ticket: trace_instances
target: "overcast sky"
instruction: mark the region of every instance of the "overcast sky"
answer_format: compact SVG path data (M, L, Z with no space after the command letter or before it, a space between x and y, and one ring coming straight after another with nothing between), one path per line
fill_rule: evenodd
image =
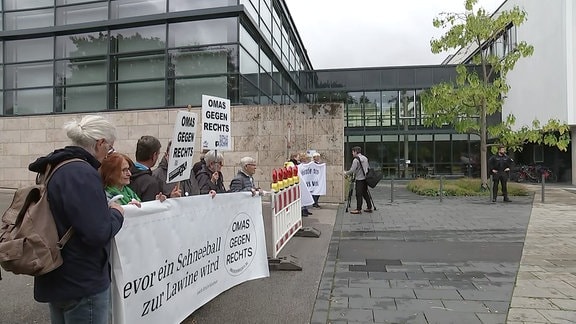
M449 53L433 54L430 49L430 40L444 35L442 30L433 27L432 19L442 12L464 12L464 0L295 0L285 0L312 63L314 69L417 65L440 64ZM479 0L478 4L491 13L505 0Z

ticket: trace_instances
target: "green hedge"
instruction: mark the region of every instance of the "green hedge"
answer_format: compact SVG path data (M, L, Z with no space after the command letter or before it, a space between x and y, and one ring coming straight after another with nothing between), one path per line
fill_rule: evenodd
M482 190L480 179L476 179L464 178L465 179L447 180L443 180L443 196L490 196L490 190ZM432 179L424 179L421 178L410 181L407 185L407 189L420 195L429 196L438 196L440 191L440 180ZM529 191L525 189L522 185L508 182L508 194L511 196L525 196L529 195Z

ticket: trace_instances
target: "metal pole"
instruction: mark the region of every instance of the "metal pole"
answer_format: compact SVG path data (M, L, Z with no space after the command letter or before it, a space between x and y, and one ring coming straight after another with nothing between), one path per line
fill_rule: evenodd
M545 201L545 175L546 174L542 173L541 186L541 202L544 203Z
M391 180L391 190L390 197L392 203L394 200L394 177L392 177Z
M444 177L442 175L440 178L440 202L444 201L443 200L443 181Z

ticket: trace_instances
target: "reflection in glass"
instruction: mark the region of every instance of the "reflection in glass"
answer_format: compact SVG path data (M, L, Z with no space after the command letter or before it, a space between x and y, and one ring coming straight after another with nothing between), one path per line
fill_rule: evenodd
M396 121L398 106L398 91L382 91L382 126L394 126L398 123Z
M233 60L232 53L232 48L224 47L216 47L212 48L192 49L170 50L170 76L193 76L215 74L224 74L228 72L229 64L229 60ZM233 64L230 68L234 68Z
M52 59L53 47L53 38L49 37L50 38L40 38L27 40L7 41L5 43L5 54L6 56L5 63L22 62L38 60Z
M114 57L111 61L113 62L112 73L116 76L116 80L120 81L155 78L164 78L165 74L165 54L157 54L155 55L136 56L128 57Z
M165 107L165 82L163 81L142 82L136 83L123 83L114 85L116 90L116 101L118 109L132 109Z
M99 111L106 110L107 104L107 85L97 85L99 86L78 87L56 88L56 111L61 112L78 112Z
M209 8L222 7L232 5L236 5L238 0L169 0L169 11L172 12L189 10L198 9Z
M56 39L56 58L69 58L82 57L100 55L106 55L108 46L108 38L107 34L100 32L93 33L79 34L75 35L59 36Z
M53 66L52 62L44 62L42 63L33 63L27 64L7 65L5 66L6 72L6 84L7 88L14 88L12 89L29 87L50 86L53 84Z
M258 44L254 39L243 26L240 26L240 31L239 35L240 43L246 50L249 54L250 53L253 57L258 58L259 48Z
M109 2L106 0L56 0L56 5L76 4L77 4L89 2L94 2L98 1L103 2Z
M58 7L56 10L56 25L64 25L82 23L94 21L102 21L107 20L108 16L108 8L107 3L95 3L91 4L76 6Z
M251 18L257 23L258 19L258 15L257 11L258 5L258 0L240 0L239 3L239 4L244 5L248 12ZM254 2L255 4L255 5L253 4Z
M250 81L244 77L240 77L240 103L247 105L259 104L259 91L257 87Z
M103 59L85 60L72 60L56 61L56 69L57 85L68 85L103 82L106 82L107 76L106 59L102 58Z
M54 9L43 9L41 10L11 12L5 13L5 30L16 30L34 28L38 28L49 27L54 25Z
M110 2L111 19L114 19L130 17L136 17L154 14L166 13L166 0L117 0Z
M223 18L217 19L169 24L169 47L186 47L204 45L237 42L237 18Z
M165 47L165 25L158 25L154 26L142 27L122 30L115 30L110 32L111 42L111 52L115 52L119 53L126 52L150 50L157 50L155 49L163 50Z
M3 10L7 11L10 10L16 10L29 9L47 7L53 6L54 3L53 0L4 0Z
M242 48L240 50L239 62L240 66L240 73L248 76L249 75L257 75L259 71L258 63Z
M380 92L376 91L377 92L365 92L364 94L362 104L363 102L364 116L365 126L380 126L381 122L380 120L381 118L380 113L381 109Z
M225 98L227 97L227 76L222 76L216 77L190 79L183 79L175 80L175 106L185 106L189 104L194 106L198 106L202 104L201 98L202 94Z
M53 106L52 102L53 98L53 92L52 88L47 88L45 89L19 90L13 91L5 91L5 113L9 115L25 115L32 114L51 113L53 110Z
M363 96L363 92L348 92L348 103L346 107L347 127L357 127L362 126L363 120L363 114L361 105L361 101Z

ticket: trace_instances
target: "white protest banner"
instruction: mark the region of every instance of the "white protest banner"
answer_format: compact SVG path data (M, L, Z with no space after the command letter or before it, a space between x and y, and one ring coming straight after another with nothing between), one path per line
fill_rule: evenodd
M261 200L259 196L253 197L248 192L217 194L213 199L208 195L203 195L169 199L163 202L155 201L142 203L141 209L130 205L125 206L125 220L122 228L113 241L112 253L112 299L114 324L149 323L179 323L197 309L227 289L246 281L269 276Z
M193 164L193 158L195 138L196 133L197 115L198 114L186 111L178 111L178 112L174 126L172 142L169 154L166 183L170 183L189 179Z
M230 100L206 95L202 95L202 149L226 151L231 150L231 145L230 141L231 137L230 108Z
M301 167L304 164L299 164L298 167L299 182L300 190L301 206L304 206L302 207L313 205L314 201L312 196L305 183L303 180L302 174Z
M314 162L310 162L308 163L299 165L299 171L301 175L301 182L304 182L306 186L312 195L326 195L326 164L324 163L318 164Z

